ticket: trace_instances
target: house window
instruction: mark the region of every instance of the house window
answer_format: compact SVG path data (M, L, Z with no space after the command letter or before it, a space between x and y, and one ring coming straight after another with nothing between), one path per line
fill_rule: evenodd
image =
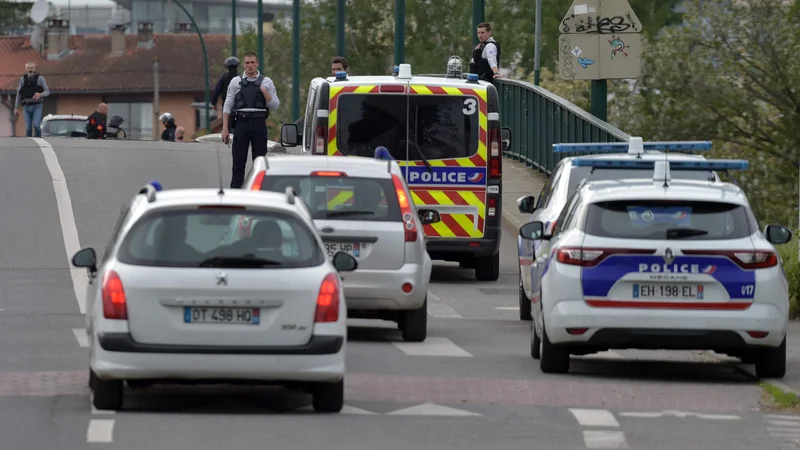
M149 140L153 140L153 105L149 102L108 102L108 116L119 115L124 119L122 127L125 131L129 139Z

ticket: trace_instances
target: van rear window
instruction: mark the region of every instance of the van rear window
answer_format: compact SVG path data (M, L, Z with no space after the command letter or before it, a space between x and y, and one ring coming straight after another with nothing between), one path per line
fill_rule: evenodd
M470 96L379 94L348 94L339 96L337 114L337 144L346 155L372 157L377 146L386 146L394 159L401 160L422 160L420 153L429 160L469 157L477 153L479 134L479 104L477 98ZM407 131L409 144L407 153L406 145Z
M751 214L741 205L718 202L623 200L589 204L585 224L585 232L590 235L610 238L660 240L668 239L685 240L716 240L735 239L748 237L758 228Z
M270 175L268 170L261 187L263 191L285 192L287 187L292 187L307 205L314 219L329 220L376 221L397 222L401 221L401 215L392 179L340 176L313 176L309 175L295 176Z

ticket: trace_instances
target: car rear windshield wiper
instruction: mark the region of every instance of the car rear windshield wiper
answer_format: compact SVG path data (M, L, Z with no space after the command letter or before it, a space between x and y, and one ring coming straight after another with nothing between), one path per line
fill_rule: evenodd
M374 215L375 212L367 210L340 210L338 211L330 211L325 213L325 217L336 217L352 215Z
M710 233L706 230L690 228L671 228L666 230L666 239L678 239L686 237L699 236L706 235Z
M256 268L281 265L282 263L278 261L265 259L246 255L244 256L218 256L208 258L198 263L198 267L234 268Z

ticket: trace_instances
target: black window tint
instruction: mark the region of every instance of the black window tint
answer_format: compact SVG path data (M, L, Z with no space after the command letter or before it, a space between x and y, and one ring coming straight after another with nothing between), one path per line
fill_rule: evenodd
M548 204L556 185L557 185L560 175L563 170L564 166L560 162L556 169L552 172L550 176L545 183L539 196L537 203L537 209L544 208Z
M118 254L118 259L123 263L135 265L171 267L197 267L200 262L212 258L250 257L266 259L277 263L263 268L292 268L317 266L324 262L325 257L312 232L303 222L289 215L277 212L255 212L231 209L209 209L205 210L183 210L152 213L137 222L125 238ZM246 234L237 233L239 224L244 221L253 224L251 232Z
M374 94L343 94L338 98L337 119L337 144L347 155L374 157L375 147L386 146L394 158L400 160L421 160L420 151L428 160L468 157L477 153L479 130L478 119L479 115L477 98L467 96ZM406 146L407 133L410 144L407 151ZM412 125L407 129L407 123Z
M394 184L390 179L328 176L271 176L268 171L262 185L262 191L285 192L287 187L292 187L307 205L314 219L366 221L401 221L401 214L394 188Z
M119 217L112 230L110 238L102 257L102 261L105 261L111 256L114 245L117 240L121 229L129 213L130 209L130 202L121 208L121 213Z
M572 167L570 174L569 187L569 192L574 192L582 181L589 175L589 181L606 180L635 179L635 178L646 179L653 177L653 171L644 169L626 170L628 169L595 169L590 176L591 167ZM713 172L709 171L677 170L672 170L671 175L673 179L682 179L706 181L713 176Z
M745 208L739 205L715 202L683 201L641 201L625 200L621 201L600 202L589 205L588 213L585 226L587 234L603 237L626 239L649 239L718 240L742 238L749 236L752 232L748 214Z

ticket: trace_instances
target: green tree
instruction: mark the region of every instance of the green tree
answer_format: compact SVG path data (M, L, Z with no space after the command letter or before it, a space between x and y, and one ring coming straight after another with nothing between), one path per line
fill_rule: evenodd
M735 176L746 190L759 219L797 224L796 198L798 170L800 163L800 126L800 61L796 55L800 45L800 8L798 4L781 0L752 0L745 2L734 0L693 0L689 2L684 26L667 28L648 43L644 56L644 74L632 88L622 83L614 85L613 119L623 130L652 139L679 140L713 140L717 149L715 155L741 157L751 160L751 169Z
M30 24L29 13L33 4L32 2L22 2L0 1L0 35L4 35L12 33Z

